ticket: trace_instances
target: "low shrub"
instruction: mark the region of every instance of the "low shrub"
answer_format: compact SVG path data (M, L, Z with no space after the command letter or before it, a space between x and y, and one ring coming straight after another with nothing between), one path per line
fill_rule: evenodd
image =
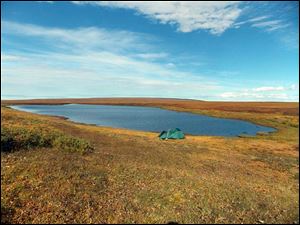
M13 136L10 131L6 128L2 128L1 126L1 151L11 151L14 147L14 141L15 143Z
M70 152L74 152L74 151L82 153L90 152L93 149L89 142L83 139L77 138L71 136L61 135L54 139L53 144L54 147L62 149Z
M43 147L50 148L52 147L71 152L77 152L84 153L89 152L93 149L89 142L86 141L86 140L67 135L53 128L49 129L38 127L15 126L11 126L5 127L1 127L1 152L9 152L14 151L20 149L29 149L39 147Z

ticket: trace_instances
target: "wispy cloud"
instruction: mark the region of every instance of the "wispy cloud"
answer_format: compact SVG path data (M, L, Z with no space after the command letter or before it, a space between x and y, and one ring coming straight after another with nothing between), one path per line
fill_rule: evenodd
M231 92L224 92L219 95L219 97L220 97L227 100L240 100L255 101L259 100L270 101L296 101L299 99L299 95L296 96L290 93L289 92L289 91L293 91L297 89L298 88L299 90L299 86L296 84L291 84L293 85L282 87L284 86L266 86L249 89L242 89L237 91Z
M47 65L41 63L41 61L32 61L32 65L22 65L15 68L12 67L8 68L7 67L1 68L2 80L2 93L6 95L16 95L21 94L25 96L34 96L39 97L40 93L44 95L55 97L56 95L68 97L78 97L91 96L89 97L129 96L133 97L140 96L174 97L185 98L198 94L200 90L206 94L219 88L216 84L205 81L197 82L186 80L181 81L172 77L162 79L152 78L146 74L132 75L134 71L121 69L114 70L103 64L99 63L98 67L90 68L85 67L94 63L88 63L87 65L83 62L77 67L60 68L59 66ZM52 65L54 59L48 57ZM66 58L62 63L70 63ZM178 92L178 90L185 90L185 92ZM101 66L106 68L100 70ZM168 71L161 71L168 73Z
M224 99L231 100L238 100L257 101L262 101L260 100L267 101L294 101L297 99L292 99L285 93L277 93L265 94L261 94L248 92L244 91L246 92L226 92L221 94L220 97Z
M284 21L278 20L268 20L270 21L266 21L254 23L253 22L252 27L264 28L267 31L274 31L279 29L288 27L290 25L287 23L282 22Z
M250 19L238 22L237 21L234 25L235 28L238 28L242 25L255 22L267 19L268 18L270 17L268 16L257 16L259 17L254 17Z
M189 32L197 30L206 30L213 34L220 34L232 26L243 10L239 8L239 2L235 1L215 1L205 2L173 1L159 2L143 1L145 2L137 1L86 1L72 1L76 4L90 4L98 6L130 9L135 10L139 13L153 19L157 20L163 24L174 24L178 26L178 31L183 32Z
M286 32L280 37L280 41L289 49L294 50L298 50L299 48L299 31L293 31L291 32Z
M272 17L268 15L266 15L264 16L253 17L253 18L238 22L237 21L234 25L235 28L238 28L243 25L247 24L251 25L251 27L259 28L269 32L281 29L286 28L290 26L290 24L285 22L285 21L277 19L275 20L270 18Z
M270 17L268 16L258 16L260 17L255 17L248 20L248 22L255 22L267 19Z
M252 89L253 91L258 92L262 92L277 91L283 91L287 89L281 86L275 87L267 86L265 87L260 87Z
M1 52L1 62L8 61L17 61L24 60L27 58L19 56L15 55L3 54Z
M42 3L50 3L51 4L55 2L53 1L37 1L35 2Z
M161 53L145 53L137 54L135 55L139 58L151 60L166 58L168 55L168 54L164 52L159 52Z
M140 33L127 31L117 30L109 30L101 28L95 27L87 27L72 29L50 28L43 27L30 24L22 24L14 22L8 21L1 21L1 34L8 34L24 36L35 37L45 40L49 43L58 47L64 48L68 48L68 46L76 47L75 49L102 49L108 49L111 51L118 51L130 49L131 51L143 49L145 50L151 47L146 43L151 41L155 41L155 38L153 36Z
M201 91L208 93L219 88L218 84L214 81L203 77L199 74L178 70L173 66L169 66L172 62L159 63L153 59L168 58L168 53L153 51L157 48L150 42L155 39L147 38L144 34L94 28L66 29L49 28L33 25L16 23L4 21L5 34L22 38L30 37L45 41L43 45L44 51L23 52L16 50L6 53L1 53L1 76L2 80L1 85L3 95L10 96L14 95L31 96L42 92L44 96L59 95L65 95L65 97L100 96L154 96L179 97L186 98L197 95ZM31 45L33 51L39 45ZM26 58L26 60L18 61L16 65L16 60ZM178 90L185 90L185 92L178 92ZM26 46L26 41L21 43ZM142 47L136 48L136 44Z

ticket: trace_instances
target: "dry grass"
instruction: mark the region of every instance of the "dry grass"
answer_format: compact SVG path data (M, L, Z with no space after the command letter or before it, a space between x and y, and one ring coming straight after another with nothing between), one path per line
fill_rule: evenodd
M128 105L145 106L168 107L173 107L191 110L218 110L232 112L244 112L267 113L281 113L287 115L299 115L299 103L293 102L221 102L205 101L182 99L156 98L95 98L75 99L69 98L71 99L44 99L22 100L4 100L0 102L3 104L66 104L70 103L85 104L97 104L120 105Z
M173 105L167 107L176 110L203 113L223 117L244 119L277 128L278 132L271 135L263 135L253 138L232 138L189 136L184 140L160 141L155 133L83 125L48 116L41 116L2 108L1 116L12 123L20 123L20 121L41 121L65 134L89 141L95 148L93 152L84 155L62 151L54 148L36 148L32 150L22 150L11 153L1 153L1 211L5 213L0 220L16 223L164 223L172 221L183 223L290 223L299 222L299 138L298 117L283 114L280 110L276 113L232 112L178 107Z

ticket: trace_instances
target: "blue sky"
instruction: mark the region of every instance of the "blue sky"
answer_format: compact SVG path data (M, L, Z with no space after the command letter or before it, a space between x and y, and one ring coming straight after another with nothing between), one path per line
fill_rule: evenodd
M165 2L79 2L10 2L1 2L1 99L55 98L86 97L165 97L229 101L299 101L299 2Z

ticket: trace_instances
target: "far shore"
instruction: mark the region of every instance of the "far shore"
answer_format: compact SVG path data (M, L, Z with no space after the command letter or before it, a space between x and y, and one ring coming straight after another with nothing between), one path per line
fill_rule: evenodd
M244 112L267 113L281 113L285 115L299 115L299 102L235 102L213 101L207 101L187 99L169 98L64 98L62 99L37 99L15 100L1 100L1 105L9 105L32 104L47 104L51 105L74 104L86 104L109 105L122 105L143 106L147 106L167 108L187 109L200 110L213 110L235 112Z

